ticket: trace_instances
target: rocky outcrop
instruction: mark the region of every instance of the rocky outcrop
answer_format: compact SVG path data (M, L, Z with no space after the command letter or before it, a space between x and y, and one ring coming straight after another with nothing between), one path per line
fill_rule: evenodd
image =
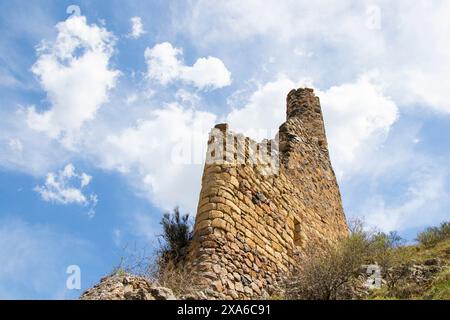
M413 262L409 264L405 264L398 266L390 268L388 271L391 275L392 278L398 279L404 283L414 284L420 287L425 287L431 283L436 275L446 268L448 266L438 258L431 258L426 260L421 263Z
M377 283L377 277L375 273L368 273L368 266L362 266L360 274L355 280L352 285L342 297L348 299L365 299L370 298L373 293L378 289L387 288L389 279L395 279L395 286L397 287L395 291L396 297L401 299L410 298L415 295L421 297L429 287L438 274L448 267L443 261L438 258L431 258L419 263L405 263L388 269L389 277L387 277L385 272L380 268L379 279L379 283Z
M125 274L121 275L113 275L102 278L99 284L96 285L82 294L80 298L82 300L176 300L176 298L170 289L154 285L145 278L129 274Z

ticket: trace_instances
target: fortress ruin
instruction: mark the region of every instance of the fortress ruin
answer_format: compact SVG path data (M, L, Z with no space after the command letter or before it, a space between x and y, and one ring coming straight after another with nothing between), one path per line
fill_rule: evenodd
M266 297L275 284L296 265L309 245L318 249L347 235L347 227L338 185L330 161L322 113L319 99L310 88L291 90L287 97L287 117L274 140L258 143L239 134L231 132L226 124L219 124L211 131L194 229L194 237L189 251L188 260L203 284L224 297L234 299Z

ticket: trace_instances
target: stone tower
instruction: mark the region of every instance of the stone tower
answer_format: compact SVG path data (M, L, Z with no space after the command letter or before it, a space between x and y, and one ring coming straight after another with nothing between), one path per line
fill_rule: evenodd
M287 97L287 120L280 126L278 135L274 140L258 143L241 135L229 131L226 124L217 125L211 132L194 230L194 237L189 253L189 260L202 283L224 298L256 298L265 296L282 276L287 274L296 264L301 263L301 257L308 245L318 249L347 235L347 227L338 185L330 162L324 125L319 98L315 96L313 90L306 88L291 91Z

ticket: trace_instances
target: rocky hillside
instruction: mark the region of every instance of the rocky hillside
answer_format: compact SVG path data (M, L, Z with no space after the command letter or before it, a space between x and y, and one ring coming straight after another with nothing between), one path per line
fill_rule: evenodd
M410 258L404 262L404 268L398 266L396 270L391 271L398 276L394 294L388 290L385 279L381 289L375 290L369 290L366 285L368 278L362 275L355 286L353 299L429 299L450 300L450 238L431 248L426 248L419 246L410 246L399 248L402 255L406 253ZM80 299L85 300L164 300L187 299L207 299L205 293L199 292L195 295L176 297L171 289L155 285L143 277L130 274L115 274L101 279L100 283L83 293Z
M80 298L82 300L175 300L176 298L171 289L155 286L147 280L145 278L129 274L115 274L101 279L100 283L83 293Z
M389 294L387 286L383 286L382 289L373 291L369 296L370 299L429 299L450 300L450 238L439 242L435 246L429 247L425 247L420 245L403 247L398 249L398 254L407 257L403 265L394 270L394 275L397 274L398 278L394 294Z
M450 300L450 224L447 222L418 234L418 245L393 245L396 236L377 233L371 235L364 231L354 232L338 247L330 250L328 254L304 260L304 267L298 272L293 272L282 282L268 299L429 299ZM193 275L178 268L160 268L158 275L153 282L143 277L124 272L120 269L112 275L103 278L97 285L83 293L80 299L85 300L175 300L223 299L230 298L209 288L196 286ZM330 286L335 283L341 283L335 290L334 294L329 294ZM376 274L371 272L373 268L378 270ZM155 284L163 283L165 287Z

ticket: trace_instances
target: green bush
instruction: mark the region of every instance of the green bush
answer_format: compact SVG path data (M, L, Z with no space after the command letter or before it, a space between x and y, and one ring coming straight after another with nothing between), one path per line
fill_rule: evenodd
M417 239L418 242L425 247L429 248L434 246L438 243L450 237L450 222L444 222L438 227L430 227L426 229L422 232L418 234Z
M187 248L193 236L192 228L189 217L189 214L181 215L179 209L175 208L172 213L165 213L160 223L163 228L163 234L161 235L163 242L161 245L160 256L163 261L169 260L174 263L176 263L183 259L186 254Z
M433 282L425 298L429 299L438 300L450 300L450 267L447 267L446 269L439 274Z

